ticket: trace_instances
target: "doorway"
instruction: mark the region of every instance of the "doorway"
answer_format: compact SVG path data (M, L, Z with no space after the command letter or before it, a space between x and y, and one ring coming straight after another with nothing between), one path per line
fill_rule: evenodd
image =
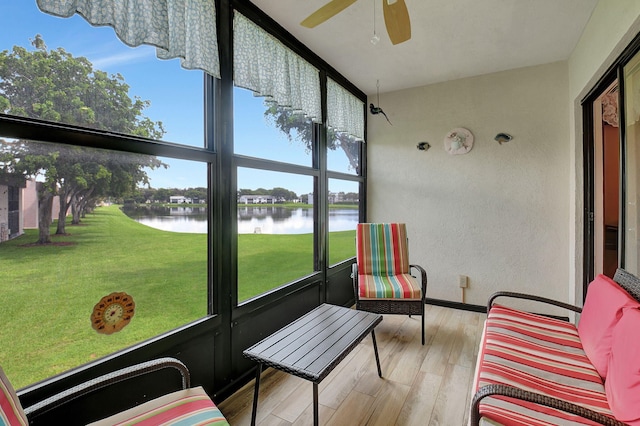
M602 273L611 277L619 266L633 274L640 274L640 211L637 207L640 203L640 34L638 34L591 91L582 101L583 122L584 200L584 268L583 295L586 294L588 285L598 273Z
M618 243L620 188L620 140L618 104L619 100L619 86L617 79L597 96L593 104L593 192L593 275L603 274L612 278L618 266Z

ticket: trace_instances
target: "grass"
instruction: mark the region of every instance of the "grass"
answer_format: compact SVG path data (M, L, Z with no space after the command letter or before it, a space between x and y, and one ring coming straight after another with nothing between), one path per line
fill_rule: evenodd
M17 388L56 374L167 331L206 315L207 297L207 235L175 233L153 229L128 218L116 206L100 207L78 226L67 226L68 236L53 236L54 245L36 246L29 244L37 239L37 230L27 230L25 235L0 245L0 263L3 277L0 286L3 302L0 314L0 364ZM244 300L313 272L313 238L311 234L291 235L239 234L239 300ZM131 323L118 333L107 335L95 333L89 320L93 307L101 297L115 291L126 291L136 301L136 311ZM355 255L355 231L330 233L331 264Z

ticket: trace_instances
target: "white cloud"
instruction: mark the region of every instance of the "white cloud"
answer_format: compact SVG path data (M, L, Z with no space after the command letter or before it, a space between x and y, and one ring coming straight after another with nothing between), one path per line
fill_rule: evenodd
M139 46L141 47L128 49L127 51L100 57L93 57L86 55L96 69L106 69L123 65L142 62L151 59L155 59L155 48L147 46Z

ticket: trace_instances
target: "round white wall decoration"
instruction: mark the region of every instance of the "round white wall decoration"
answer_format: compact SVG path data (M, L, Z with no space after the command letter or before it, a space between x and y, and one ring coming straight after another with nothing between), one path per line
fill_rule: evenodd
M444 140L444 148L450 155L456 155L465 154L471 150L473 146L474 138L471 132L465 128L455 128L447 134Z

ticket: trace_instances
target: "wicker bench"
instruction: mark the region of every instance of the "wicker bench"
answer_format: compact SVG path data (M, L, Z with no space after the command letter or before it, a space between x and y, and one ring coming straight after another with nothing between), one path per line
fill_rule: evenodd
M23 409L13 388L0 368L0 424L17 425L27 425L27 418L31 419L50 410L102 388L165 368L172 368L180 372L182 379L182 389L154 399L91 424L96 425L120 425L151 424L155 425L174 424L179 421L183 424L204 424L227 425L229 424L201 386L190 388L190 376L187 367L175 358L161 358L121 369L75 386L33 405Z
M590 284L583 308L540 297L507 292L496 293L490 299L476 367L469 424L535 425L568 424L640 425L640 279L619 268L613 280L600 275ZM578 326L560 319L529 313L496 303L497 298L517 298L533 300L572 310L581 314Z

